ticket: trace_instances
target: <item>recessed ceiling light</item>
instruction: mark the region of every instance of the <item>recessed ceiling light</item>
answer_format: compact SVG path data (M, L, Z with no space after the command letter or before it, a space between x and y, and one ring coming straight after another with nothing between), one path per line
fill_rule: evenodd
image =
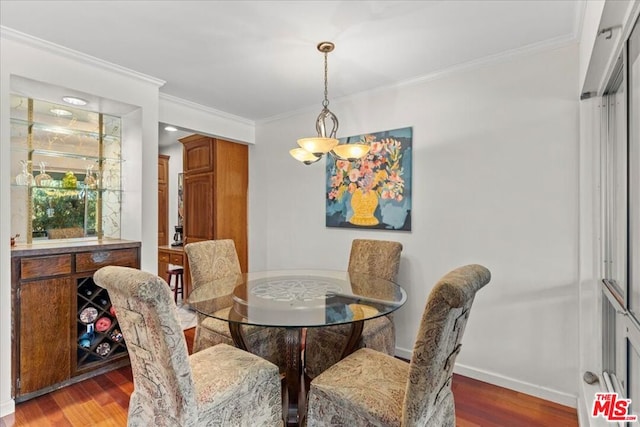
M71 116L72 114L73 113L69 111L64 109L57 108L53 108L49 111L53 114L59 116Z
M61 99L65 102L72 105L78 105L82 106L87 104L89 102L81 98L70 96L65 96Z
M178 130L176 127L172 126L167 126L163 129L170 132L174 132Z

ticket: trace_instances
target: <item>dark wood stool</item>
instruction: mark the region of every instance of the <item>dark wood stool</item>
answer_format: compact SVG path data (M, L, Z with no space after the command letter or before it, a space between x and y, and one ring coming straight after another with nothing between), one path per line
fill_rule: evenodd
M183 280L183 276L184 270L183 268L173 268L175 269L170 269L166 271L167 275L167 282L169 286L174 292L174 299L177 304L178 294L180 294L184 300ZM172 286L173 279L175 276L175 282Z

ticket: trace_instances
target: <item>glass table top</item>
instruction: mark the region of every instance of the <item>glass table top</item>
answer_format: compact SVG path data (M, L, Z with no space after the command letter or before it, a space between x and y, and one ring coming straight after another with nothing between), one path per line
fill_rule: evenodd
M367 320L388 314L400 308L406 302L406 292L396 283L368 275L343 271L321 270L282 270L276 271L253 272L215 280L211 282L200 284L192 283L194 289L189 296L187 302L198 313L225 321L249 325L281 327L315 327L331 325L346 324L361 320Z

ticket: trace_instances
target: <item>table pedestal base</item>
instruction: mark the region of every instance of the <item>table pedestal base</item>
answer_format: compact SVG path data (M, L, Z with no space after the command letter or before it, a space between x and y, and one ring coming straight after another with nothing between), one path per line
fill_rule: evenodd
M296 426L301 425L306 412L306 393L302 393L304 389L304 384L302 363L301 356L301 346L302 328L286 329L285 339L286 349L286 364L285 379L287 392L288 406L288 413L284 415L288 426Z
M285 376L284 380L286 387L283 391L283 417L287 426L302 426L306 413L306 397L307 391L305 385L304 371L301 354L302 328L287 328L285 333L286 359ZM352 353L361 336L364 324L363 320L351 323L350 334L342 354L341 359ZM234 343L238 348L248 351L239 323L231 322L229 326Z

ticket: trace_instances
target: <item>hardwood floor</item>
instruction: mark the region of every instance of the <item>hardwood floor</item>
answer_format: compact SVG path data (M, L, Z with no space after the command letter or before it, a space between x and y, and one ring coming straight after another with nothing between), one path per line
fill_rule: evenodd
M535 397L455 374L452 386L455 401L456 415L456 426L461 427L495 427L499 426L522 427L528 426L553 427L561 427L578 426L577 409L564 406Z
M124 367L114 371L101 375L16 405L16 413L0 419L0 427L48 427L70 426L75 427L98 426L126 426L129 397L133 389L131 367ZM578 426L576 410L534 397L461 376L455 375L452 387L456 405L456 423L458 427L495 427L499 426L512 427L565 427ZM188 347L192 347L194 329L185 331Z

